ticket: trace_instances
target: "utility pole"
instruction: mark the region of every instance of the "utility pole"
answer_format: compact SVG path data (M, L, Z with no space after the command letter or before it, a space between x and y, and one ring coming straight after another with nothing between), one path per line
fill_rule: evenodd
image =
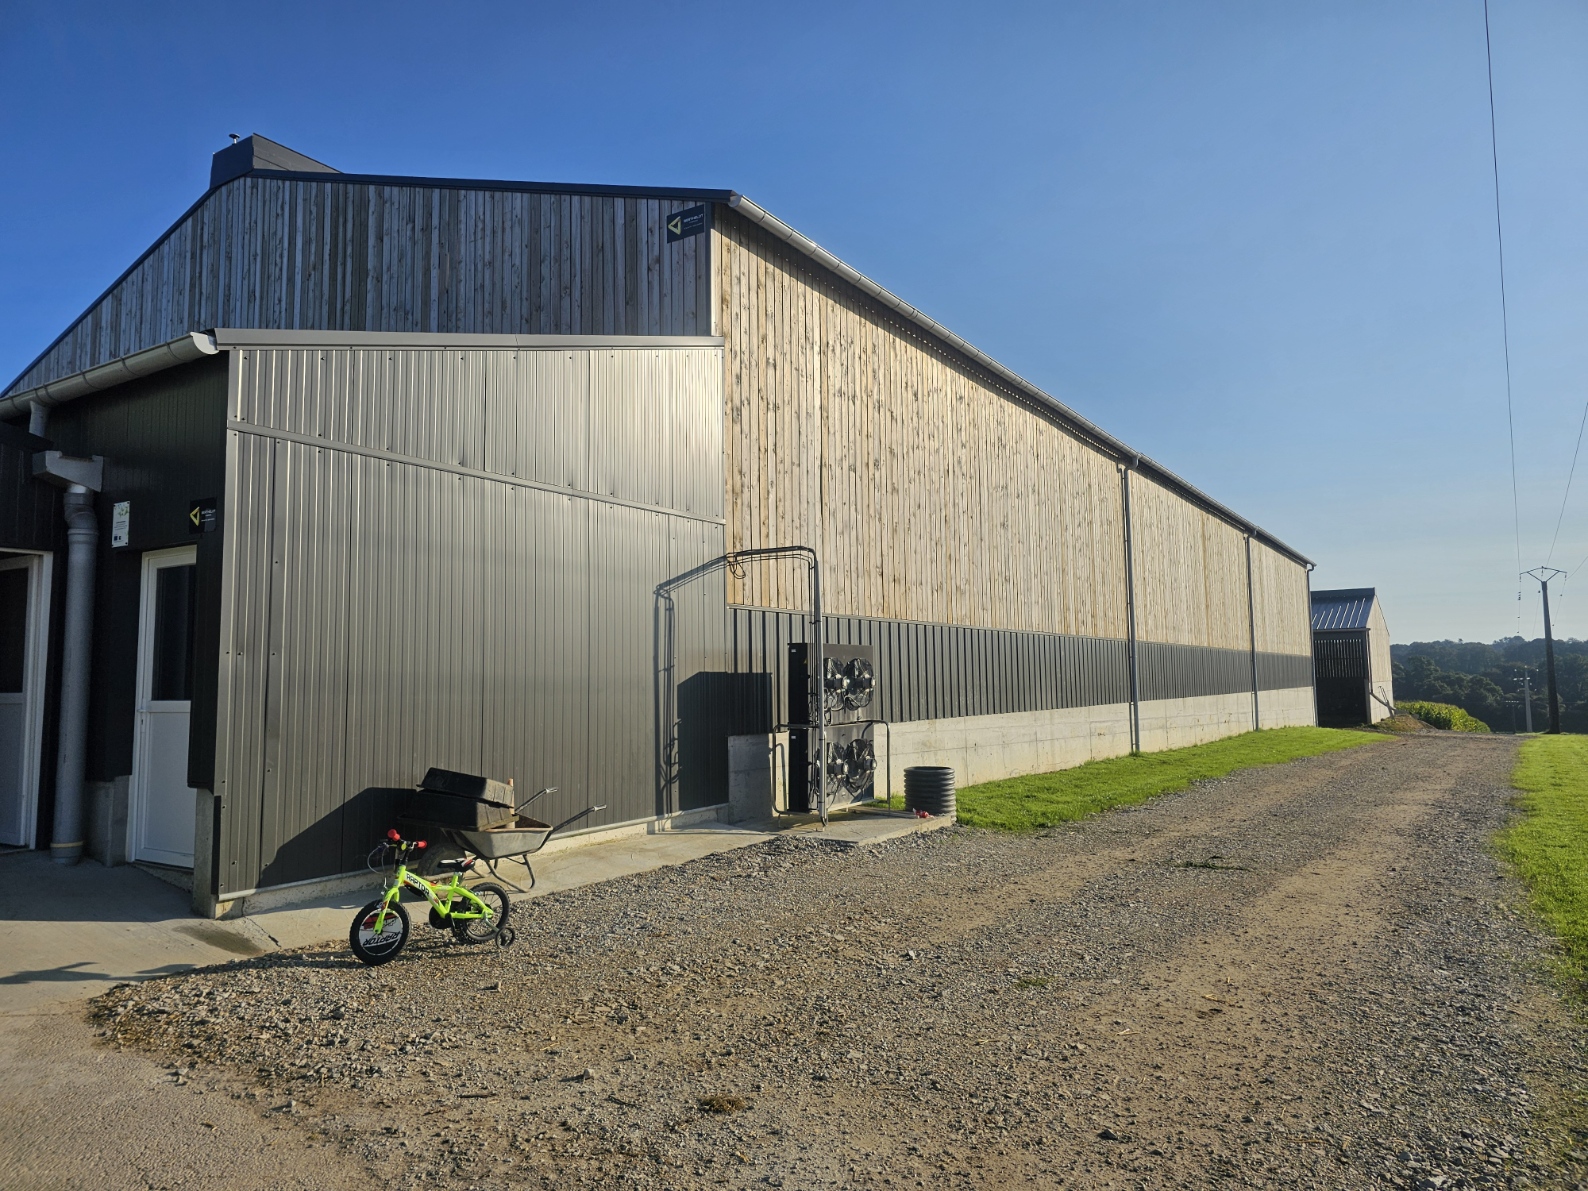
M1541 583L1550 719L1549 734L1560 734L1560 714L1549 606L1548 586L1549 580L1565 575L1564 571L1548 567L1540 567L1523 573Z
M1524 697L1525 719L1525 729L1528 734L1533 733L1533 720L1531 708L1530 675L1528 671L1524 670Z

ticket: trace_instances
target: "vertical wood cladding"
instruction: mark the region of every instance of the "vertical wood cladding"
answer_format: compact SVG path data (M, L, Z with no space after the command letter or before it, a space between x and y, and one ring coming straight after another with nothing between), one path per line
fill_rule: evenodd
M1141 641L1200 646L1228 650L1248 650L1252 647L1244 533L1139 473L1131 478L1132 516L1136 549L1137 633ZM1293 563L1288 563L1304 580L1305 572ZM1258 650L1267 649L1260 638Z
M811 543L822 554L824 609L840 615L1114 639L1126 636L1121 488L1115 462L1038 410L1011 398L971 366L782 243L732 214L718 214L714 239L718 331L725 339L727 521L729 549ZM1267 653L1311 656L1305 568L1257 542L1252 545L1256 616L1250 614L1244 531L1139 473L1132 485L1138 639L1147 642L1249 652ZM803 574L793 566L764 566L729 584L734 603L781 609L802 608L806 599Z
M1122 506L1116 465L1059 426L994 389L958 358L881 312L869 299L735 216L718 214L718 331L725 339L727 530L730 549L793 544L815 545L823 561L824 606L833 613L1108 638L1125 636ZM730 584L730 601L776 608L802 608L805 586L796 568L763 567Z
M710 283L706 235L666 243L664 221L684 200L419 186L408 184L242 177L223 186L207 197L11 387L23 390L195 331L218 327L523 334L707 334Z

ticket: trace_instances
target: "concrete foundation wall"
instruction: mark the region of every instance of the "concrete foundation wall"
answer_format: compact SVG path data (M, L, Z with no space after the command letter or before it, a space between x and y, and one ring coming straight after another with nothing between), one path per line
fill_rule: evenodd
M1263 729L1293 726L1314 726L1316 722L1316 704L1313 687L1307 686L1289 689L1265 691L1261 694L1260 715Z
M1098 706L997 715L914 721L892 726L891 759L887 733L879 728L875 737L879 763L888 767L894 794L902 793L904 768L916 765L953 766L958 786L1069 768L1091 761L1130 753L1129 703ZM1141 709L1142 748L1148 752L1191 746L1252 730L1252 700L1249 692L1142 702ZM787 736L749 735L730 738L730 819L737 822L766 817L782 805ZM1264 729L1315 723L1312 687L1262 692L1259 712ZM879 772L877 795L883 795L886 786Z

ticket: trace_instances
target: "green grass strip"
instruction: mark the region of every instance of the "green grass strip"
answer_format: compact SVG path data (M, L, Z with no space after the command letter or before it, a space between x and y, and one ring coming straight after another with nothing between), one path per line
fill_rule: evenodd
M1155 796L1185 789L1194 781L1221 777L1238 770L1333 752L1387 739L1383 734L1310 727L1294 727L1259 731L1187 748L1100 760L1058 772L996 781L960 789L957 796L959 821L968 825L1010 831L1029 831L1083 818L1114 807L1137 804Z
M1532 906L1561 943L1567 974L1580 991L1588 990L1588 735L1541 735L1523 743L1513 778L1524 815L1500 835L1500 850L1529 887Z

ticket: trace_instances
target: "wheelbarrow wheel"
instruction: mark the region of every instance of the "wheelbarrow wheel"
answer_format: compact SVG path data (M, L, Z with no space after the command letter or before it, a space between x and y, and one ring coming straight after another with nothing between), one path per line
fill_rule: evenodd
M349 935L350 947L357 958L367 965L378 966L396 958L408 939L410 928L410 920L406 909L394 900L388 906L382 899L370 903L358 912L351 925ZM387 910L384 922L376 929L383 904Z
M490 918L465 918L455 919L453 925L454 934L458 941L467 944L476 944L490 941L506 924L510 909L507 891L498 885L487 883L471 887L469 891L490 909ZM461 910L474 911L476 907L460 897L454 904L454 913Z

